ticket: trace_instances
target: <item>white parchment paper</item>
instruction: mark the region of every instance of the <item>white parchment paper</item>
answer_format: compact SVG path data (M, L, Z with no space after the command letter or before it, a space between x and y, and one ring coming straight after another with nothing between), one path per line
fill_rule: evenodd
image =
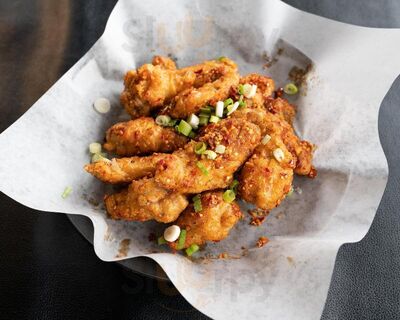
M112 12L104 34L89 52L42 97L29 111L0 136L0 190L20 203L39 210L84 215L92 220L94 227L94 249L101 260L112 261L140 256L151 257L160 264L181 293L191 304L210 317L222 319L319 319L324 304L338 247L343 243L360 240L367 231L380 200L387 180L387 164L379 142L377 120L380 103L400 69L399 48L400 30L362 28L336 22L299 11L276 0L256 1L159 1L153 0L139 1L121 0ZM296 127L300 136L317 144L315 164L319 171L317 179L297 178L295 184L303 193L296 193L270 214L265 224L257 228L244 221L233 231L228 239L218 244L209 244L205 251L214 255L224 252L241 259L191 261L179 255L152 252L161 249L148 241L148 233L163 230L154 223L113 221L107 218L101 202L106 187L83 171L83 165L89 161L88 143L103 140L105 129L125 116L119 101L124 72L150 61L154 54L172 55L181 67L221 56L227 56L238 62L242 74L253 71L271 75L280 86L287 82L287 72L294 66L304 67L312 62L313 68L308 77L306 88L293 102L299 106ZM105 116L94 112L92 102L103 95L112 101L112 111ZM264 234L272 240L262 249L255 248L255 241ZM265 54L277 60L270 69L264 71ZM61 199L65 186L72 186L74 192L66 199ZM121 253L120 246L123 239L130 239L126 254Z

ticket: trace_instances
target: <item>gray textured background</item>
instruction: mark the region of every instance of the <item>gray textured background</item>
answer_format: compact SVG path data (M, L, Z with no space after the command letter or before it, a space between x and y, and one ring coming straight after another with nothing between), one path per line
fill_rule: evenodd
M389 165L389 180L382 200L372 225L367 235L361 242L342 246L338 253L327 301L323 314L322 319L400 319L400 223L399 212L400 168L399 164L400 156L400 81L398 77L382 103L379 116L379 129L380 137ZM394 1L354 0L350 1L340 0L333 1L303 0L287 0L285 2L305 11L340 21L369 27L392 28L400 28L400 1ZM399 42L394 44L400 48Z

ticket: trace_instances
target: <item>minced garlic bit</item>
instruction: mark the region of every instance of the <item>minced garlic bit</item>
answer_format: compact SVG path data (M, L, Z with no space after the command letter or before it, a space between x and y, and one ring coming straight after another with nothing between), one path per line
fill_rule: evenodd
M261 142L264 146L265 145L271 140L271 136L267 134L266 134L262 140Z
M283 161L285 156L283 151L281 150L283 149L278 148L273 151L273 154L276 160L279 162Z
M173 225L165 229L164 234L164 239L169 242L173 242L177 240L179 237L181 231L180 227L176 225Z
M107 113L110 111L111 107L110 101L106 98L98 98L94 103L94 107L97 112L102 113Z
M247 98L253 98L255 96L257 88L257 85L245 84L243 86L243 95Z

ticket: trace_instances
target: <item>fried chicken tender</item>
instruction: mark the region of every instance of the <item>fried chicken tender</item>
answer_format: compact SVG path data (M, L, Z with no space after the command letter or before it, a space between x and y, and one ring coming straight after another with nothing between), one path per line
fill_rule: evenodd
M266 210L272 209L279 205L291 188L293 177L293 171L295 164L294 158L286 147L278 133L270 132L270 140L265 144L259 144L251 158L246 162L241 171L239 179L239 193L242 199L246 201L254 204L259 208ZM283 154L282 159L276 157L273 153L277 150Z
M192 204L188 206L175 223L182 229L186 229L186 238L184 248L186 248L193 244L201 245L208 241L212 241L217 242L226 238L231 230L242 216L238 204L234 202L230 203L225 202L222 197L223 193L222 191L213 191L211 192L207 192L200 195L202 207L201 212L195 212ZM169 243L170 248L176 249L177 242Z
M106 142L104 145L104 149L108 151L113 152L120 156L130 156L148 154L155 152L171 152L184 146L189 139L184 136L179 134L171 128L167 127L163 127L156 124L153 118L147 117L144 117L126 122L117 123L107 130L106 137Z
M181 212L187 207L188 203L186 196L172 191L167 190L161 187L155 182L153 178L148 179L144 179L132 182L127 189L115 194L106 196L105 199L105 204L108 214L114 219L132 220L139 221L155 220L164 223L168 223L176 220Z
M296 164L295 173L299 175L306 175L314 177L316 172L312 165L313 149L313 145L307 141L302 141L298 138L290 124L278 116L268 112L264 109L257 108L253 109L249 108L245 108L234 112L231 116L232 118L245 119L257 125L261 130L262 137L267 134L271 135L271 133L280 135L281 138L287 149L291 152Z
M184 148L179 150L159 161L156 166L155 180L163 187L170 190L174 190L182 194L199 193L209 190L223 188L227 187L233 179L233 174L246 160L251 154L260 141L260 129L255 125L243 119L224 119L218 123L207 126L199 137L199 141L207 144L209 150L214 150L218 144L226 147L224 154L220 155L214 160L207 159L203 156L201 157L193 151L197 142L193 141L187 144Z
M237 86L239 82L239 76L236 65L232 60L225 58L220 61L208 61L204 63L199 71L195 71L198 78L193 88L189 88L182 91L172 100L171 105L166 108L164 112L169 114L175 118L186 118L191 114L195 114L199 112L200 108L208 104L214 105L219 101L228 98L231 88ZM195 69L200 66L194 66Z
M131 181L146 177L150 177L154 175L157 162L163 158L166 154L154 154L150 156L144 157L121 158L119 159L115 158L111 160L106 159L94 163L88 164L84 167L86 171L105 183L116 184L130 183Z
M237 85L239 78L236 64L229 59L206 61L204 63L180 69L176 69L174 62L170 59L158 56L154 58L152 64L146 64L135 70L128 71L124 80L125 88L121 95L121 102L133 119L143 116L148 116L154 111L161 109L164 105L170 104L171 115L176 118L184 118L209 102L211 103L226 98L232 85Z

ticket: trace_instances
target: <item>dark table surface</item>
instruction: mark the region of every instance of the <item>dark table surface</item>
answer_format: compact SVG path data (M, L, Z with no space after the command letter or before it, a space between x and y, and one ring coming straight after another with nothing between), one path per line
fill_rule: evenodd
M60 214L40 213L19 204L0 193L0 319L201 319L206 318L187 303L169 283L152 280L125 270L119 264L102 262L96 257L92 246L75 229L66 216ZM85 53L102 33L107 19L116 1L112 0L12 0L0 0L0 133L21 115L67 70ZM325 309L322 319L400 319L400 219L399 215L400 159L400 80L397 80L382 104L379 119L380 136L389 164L390 175L387 188L369 233L360 243L343 245L339 251ZM346 0L287 0L286 2L303 10L341 21L371 27L400 27L400 1Z

